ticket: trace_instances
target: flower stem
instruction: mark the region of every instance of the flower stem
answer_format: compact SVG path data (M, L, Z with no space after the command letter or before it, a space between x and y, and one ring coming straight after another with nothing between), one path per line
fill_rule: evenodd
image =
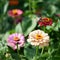
M35 13L35 10L36 4L35 0L32 0L32 12Z
M29 0L29 10L31 13L31 0Z
M18 43L17 45L17 53L19 58L20 58L19 54Z
M42 56L44 49L44 48L43 46L41 53Z
M37 60L38 49L38 45L36 48L35 60Z
M43 30L45 31L43 32L46 32L46 28L45 25Z

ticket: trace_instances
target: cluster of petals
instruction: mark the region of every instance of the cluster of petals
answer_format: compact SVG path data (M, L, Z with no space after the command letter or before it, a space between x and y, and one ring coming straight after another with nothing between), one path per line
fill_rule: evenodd
M51 27L52 23L52 19L50 18L43 17L45 18L41 18L38 23L40 26L45 26L50 25Z
M41 30L36 30L32 31L29 35L29 38L27 40L31 45L38 46L42 47L50 45L49 44L49 38L48 34Z
M25 40L23 35L21 34L16 33L9 35L8 39L7 40L8 47L9 46L14 50L18 49L17 48L17 44L18 44L18 48L25 46L24 45Z
M23 14L23 11L19 9L12 9L14 10L10 10L9 9L8 14L10 17L15 17L19 16Z

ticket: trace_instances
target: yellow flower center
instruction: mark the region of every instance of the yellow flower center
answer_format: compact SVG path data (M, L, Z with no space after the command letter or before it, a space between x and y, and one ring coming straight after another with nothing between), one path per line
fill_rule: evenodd
M17 9L13 9L15 10L12 10L13 14L17 14Z
M47 18L46 22L49 22L50 20L51 19Z
M38 40L38 39L42 39L44 37L40 34L41 35L37 34L35 38Z
M42 20L45 22L49 22L51 20L48 18Z
M14 41L19 41L19 38L18 37L14 37Z

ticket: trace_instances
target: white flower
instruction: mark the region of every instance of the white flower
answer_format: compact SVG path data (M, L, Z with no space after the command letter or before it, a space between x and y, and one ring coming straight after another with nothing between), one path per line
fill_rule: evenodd
M31 45L38 46L42 47L50 45L49 44L49 38L48 34L41 30L36 30L34 31L29 34L29 38L27 40Z

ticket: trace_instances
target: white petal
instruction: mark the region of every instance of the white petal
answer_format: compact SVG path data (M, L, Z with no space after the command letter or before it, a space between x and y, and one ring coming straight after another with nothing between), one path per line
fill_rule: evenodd
M38 46L40 44L36 42L31 42L31 45Z

